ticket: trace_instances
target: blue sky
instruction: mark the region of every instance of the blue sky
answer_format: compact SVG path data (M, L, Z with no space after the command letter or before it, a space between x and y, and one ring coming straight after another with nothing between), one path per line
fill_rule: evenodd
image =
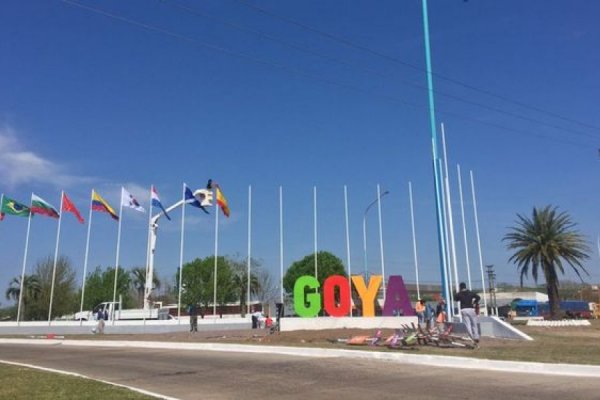
M229 0L219 1L78 1L112 16L59 1L3 2L0 17L0 168L0 192L27 203L32 191L58 207L63 188L88 219L90 189L94 188L116 208L123 185L147 207L150 184L155 184L166 207L180 198L182 181L194 188L203 187L209 177L220 183L233 211L230 219L220 218L219 254L246 256L247 248L248 185L252 185L252 252L277 278L279 269L278 187L284 191L284 266L313 251L313 185L318 189L318 249L332 251L346 262L343 186L348 186L352 269L363 270L362 220L365 207L376 198L377 184L391 193L382 200L385 273L402 274L407 281L415 281L408 202L408 182L412 180L421 281L439 282L439 275L421 10L419 0L368 2L313 1L293 2ZM597 250L600 117L597 112L600 90L597 16L600 5L592 1L430 1L430 28L438 123L445 122L460 278L466 277L455 164L461 163L471 264L476 286L478 264L468 170L474 170L484 264L495 264L499 282L519 280L501 238L519 213L529 214L533 206L556 205L571 214L593 249L587 282L600 282ZM21 272L27 220L8 216L0 225L0 288ZM124 210L120 265L126 268L145 265L147 216ZM214 211L209 217L190 207L186 215L185 261L214 254ZM94 213L89 268L115 264L117 224L106 215ZM160 276L171 279L179 261L180 216L177 210L172 222L161 221L155 265ZM43 256L53 255L57 221L37 216L32 223L27 271ZM62 222L60 253L68 256L82 276L86 228L69 215ZM376 207L368 212L368 264L373 272L381 268Z

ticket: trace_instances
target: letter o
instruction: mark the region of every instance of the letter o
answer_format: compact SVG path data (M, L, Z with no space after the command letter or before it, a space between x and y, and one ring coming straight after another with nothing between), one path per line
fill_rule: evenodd
M340 317L347 316L349 313L351 305L351 300L350 289L348 279L340 275L332 275L326 279L323 285L324 307L325 311L332 317ZM340 295L339 301L339 305L336 305L335 296L335 288L338 287Z

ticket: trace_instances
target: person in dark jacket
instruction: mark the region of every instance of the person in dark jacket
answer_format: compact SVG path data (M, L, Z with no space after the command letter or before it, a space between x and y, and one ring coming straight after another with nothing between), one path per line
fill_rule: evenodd
M478 313L476 311L479 307L480 296L473 292L468 290L465 283L461 282L459 286L459 292L454 295L454 300L460 303L460 312L462 320L465 324L468 333L475 342L479 342L480 337Z

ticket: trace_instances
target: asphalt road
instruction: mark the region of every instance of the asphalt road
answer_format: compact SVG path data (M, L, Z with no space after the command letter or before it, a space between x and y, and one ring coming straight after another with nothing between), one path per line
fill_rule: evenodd
M510 399L587 400L600 398L600 382L596 379L492 372L395 364L390 362L290 356L223 352L98 348L84 348L59 346L0 345L0 359L37 365L80 373L92 377L139 388L182 399L308 399L312 400L327 399L426 399L437 400L466 399L505 400Z

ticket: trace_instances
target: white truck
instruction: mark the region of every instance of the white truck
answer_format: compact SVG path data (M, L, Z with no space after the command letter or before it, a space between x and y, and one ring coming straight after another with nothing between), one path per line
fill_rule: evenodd
M159 309L162 308L162 302L154 303L152 307L148 309L122 309L120 302L102 302L94 307L91 311L87 311L77 312L75 315L75 320L81 320L86 321L97 320L98 311L102 311L102 315L107 315L109 320L126 320L159 319Z

